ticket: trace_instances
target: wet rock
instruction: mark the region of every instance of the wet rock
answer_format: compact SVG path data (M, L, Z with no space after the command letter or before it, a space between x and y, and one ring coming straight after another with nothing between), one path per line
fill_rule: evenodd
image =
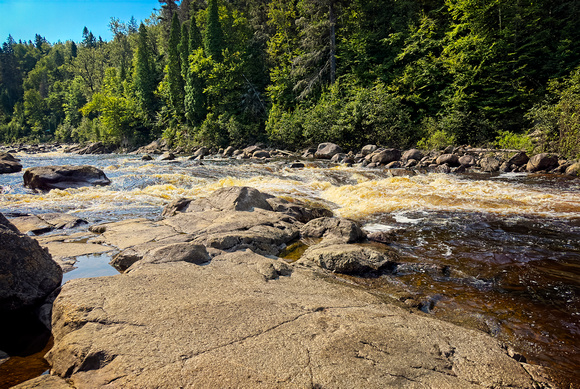
M401 167L401 165L399 161L395 161L388 163L385 167L388 169L400 169Z
M346 155L347 154L341 153L337 153L332 157L330 161L334 163L339 163L343 161L345 159Z
M558 157L547 153L541 153L543 154L538 154L532 157L528 162L526 168L527 172L534 172L546 170L550 170L558 166Z
M146 154L141 157L141 160L146 161L152 161L153 159L153 157L148 154Z
M380 270L388 266L394 264L387 256L374 250L350 244L321 244L308 248L297 263L304 264L313 263L322 268L331 271L344 274L362 274Z
M470 167L476 165L476 159L471 155L467 154L462 156L458 159L459 164L463 166Z
M376 151L378 147L375 145L370 144L365 146L361 149L361 154L364 156L368 155Z
M305 164L301 162L292 162L289 166L289 168L296 169L300 169L305 167Z
M371 161L376 164L385 165L393 161L397 161L401 158L401 154L400 150L396 149L384 149L386 150L381 150L374 153L372 157Z
M14 173L22 170L22 165L18 162L20 161L11 155L10 153L0 152L0 174Z
M96 142L90 144L85 147L84 147L79 150L75 152L78 154L84 155L87 154L106 154L111 153L111 150L104 143L100 142Z
M49 213L44 214L21 216L11 219L11 222L17 227L19 231L25 234L29 232L36 234L40 234L57 229L71 229L87 223L86 221L71 215L60 213Z
M169 146L166 139L159 139L152 142L148 145L141 147L135 152L138 154L161 154L165 151L169 151Z
M319 159L330 159L336 154L341 153L344 151L339 146L333 143L323 143L319 144L317 149L315 153L315 157Z
M209 155L210 155L209 150L207 147L203 147L203 146L198 149L197 149L193 155L195 157L205 157ZM233 153L233 150L232 151Z
M62 270L52 259L49 253L39 246L37 241L18 232L16 228L2 215L0 219L0 267L0 312L5 315L13 311L30 308L41 302L54 290L60 285L62 278Z
M300 233L303 238L320 238L337 239L345 243L349 243L358 242L366 238L366 234L363 232L358 223L344 218L323 217L310 221L301 228Z
M445 164L441 165L433 165L435 166L430 165L429 168L432 168L435 173L447 174L451 172L451 169L449 165Z
M165 152L167 153L163 153L158 159L160 161L172 161L176 158L174 154L170 152Z
M252 154L252 158L257 158L255 159L264 158L270 158L270 152L266 150L257 150Z
M367 239L370 241L386 244L389 244L396 240L396 235L397 235L396 231L392 230L388 231L375 231L371 233L367 233Z
M89 165L75 166L66 165L68 166L48 166L29 168L23 174L24 186L33 189L45 190L75 188L86 186L109 185L110 181L102 170Z
M332 211L321 207L311 207L299 202L290 202L284 199L272 196L269 196L267 201L275 212L283 213L294 218L299 222L306 223L314 219L325 217L332 217L333 215Z
M580 163L574 163L567 168L565 172L566 175L576 177L580 176Z
M456 167L460 165L459 158L457 154L443 154L436 159L436 164L441 165L447 164L448 166L452 167Z
M497 158L493 157L485 157L481 159L479 163L482 171L485 172L491 173L499 171L499 169L501 165L501 163Z
M404 152L401 159L404 161L415 160L419 161L420 160L424 157L423 153L420 150L416 149L411 149Z
M229 146L224 150L223 155L225 157L231 157L233 154L235 150L236 149L232 146Z
M507 163L509 166L514 165L518 167L526 165L529 162L529 158L525 152L519 152L508 160Z

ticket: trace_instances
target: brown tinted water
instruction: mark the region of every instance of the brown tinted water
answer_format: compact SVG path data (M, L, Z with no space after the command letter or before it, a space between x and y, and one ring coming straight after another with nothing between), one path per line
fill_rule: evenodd
M397 176L388 171L341 167L317 162L307 162L305 169L290 169L288 161L256 163L215 159L205 161L202 167L184 159L173 162L143 162L136 156L77 156L59 154L19 155L25 167L54 164L89 164L102 168L113 183L106 187L56 190L46 193L34 193L22 187L22 173L0 176L0 184L8 189L0 197L0 211L6 214L56 212L66 212L87 219L90 224L136 217L158 219L164 205L178 197L203 197L222 186L245 185L289 199L297 199L332 209L336 215L356 219L370 230L396 230L397 240L388 248L397 252L400 264L391 273L353 280L375 291L391 297L412 309L420 309L430 315L490 333L523 355L530 362L548 366L562 373L564 385L580 381L579 323L580 312L580 180L521 174L495 175L461 175L421 174L410 176ZM289 255L299 256L305 247L299 244L289 250Z

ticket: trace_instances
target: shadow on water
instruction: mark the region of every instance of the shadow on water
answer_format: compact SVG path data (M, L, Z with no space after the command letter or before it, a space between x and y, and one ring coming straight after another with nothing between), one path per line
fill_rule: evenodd
M21 314L16 314L8 320L0 320L0 345L0 349L10 355L10 360L0 365L0 389L5 389L39 376L47 371L50 367L43 356L49 351L53 344L50 331L40 322L34 313L29 312ZM78 256L73 270L63 274L63 284L71 279L91 277L109 276L120 273L109 264L111 257L111 253L103 253L99 254Z

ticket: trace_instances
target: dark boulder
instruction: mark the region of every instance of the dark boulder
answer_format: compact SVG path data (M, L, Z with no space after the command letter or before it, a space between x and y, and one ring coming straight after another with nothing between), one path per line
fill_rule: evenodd
M391 162L397 161L401 158L401 154L400 150L396 149L387 149L378 151L373 154L371 161L376 164L385 165Z
M555 168L559 165L557 156L551 155L547 153L543 153L533 156L528 162L526 168L527 172L535 172L545 170L550 170Z
M421 160L424 156L422 152L420 150L416 149L411 149L406 151L405 151L402 156L402 160L404 161L413 160L417 160L417 161Z
M315 157L319 159L330 159L336 154L341 153L344 151L339 146L333 143L320 143L315 153Z
M507 162L508 166L515 165L518 167L525 165L529 162L529 158L525 152L519 152L508 160Z
M476 165L476 159L471 155L466 155L468 154L461 156L458 160L460 164L460 165L464 166L469 167Z
M22 170L22 165L18 162L20 161L11 155L10 153L0 152L0 174L13 173L18 172Z
M4 216L0 214L0 272L0 312L5 313L34 307L41 302L60 285L62 278L62 270L52 258L50 254L41 247L36 240L20 233Z
M457 154L443 154L436 159L436 164L441 165L446 164L451 167L456 167L460 165L459 158Z
M568 166L565 172L566 175L574 177L579 177L580 175L580 163L575 163L569 166Z
M485 157L481 159L480 164L481 170L484 172L493 173L491 172L496 172L500 169L501 163L497 158L493 157Z
M75 166L66 165L68 166L48 166L28 168L23 175L24 182L24 186L33 189L45 190L74 188L86 186L109 185L110 181L102 170L89 165Z

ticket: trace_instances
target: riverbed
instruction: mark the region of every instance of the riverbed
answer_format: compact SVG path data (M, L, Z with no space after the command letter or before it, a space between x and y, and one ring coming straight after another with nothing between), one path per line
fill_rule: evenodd
M578 341L580 334L580 180L548 175L516 174L473 174L452 175L421 172L410 174L384 169L371 169L342 166L318 161L304 161L305 168L293 169L289 160L255 161L214 158L204 160L202 165L184 158L173 161L143 161L137 155L116 155L84 156L55 153L17 156L25 168L44 165L89 164L102 169L113 183L109 186L52 191L38 194L22 186L22 172L0 176L0 211L9 217L50 212L64 212L85 219L89 225L139 217L158 220L165 204L182 197L195 198L204 197L218 188L236 185L250 186L267 193L331 209L335 215L357 220L369 231L394 231L395 240L390 246L410 270L373 278L352 278L348 280L373 290L414 309L418 309L439 318L484 331L498 338L530 362L550 367L562 373L563 381L580 382L580 354ZM82 277L100 274L81 269Z

